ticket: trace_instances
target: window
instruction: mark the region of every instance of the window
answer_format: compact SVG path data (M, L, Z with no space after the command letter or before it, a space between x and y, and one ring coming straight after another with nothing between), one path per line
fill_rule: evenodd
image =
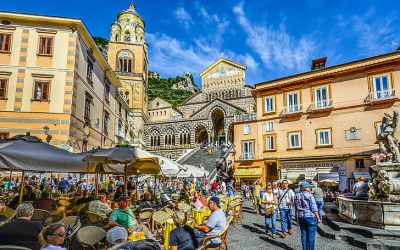
M267 121L265 125L266 127L266 132L274 131L275 127L274 129L274 121Z
M0 132L0 139L8 139L9 137L9 133L7 132Z
M8 80L6 79L0 79L0 99L6 99L7 95L7 84Z
M326 86L321 86L323 87L319 87L315 88L314 94L315 100L315 108L319 109L322 108L327 107L329 106L328 93L328 87Z
M106 135L108 135L108 123L110 116L110 114L106 111L105 110L104 117L103 126L103 130Z
M118 103L118 109L119 115L123 116L122 115L122 104L120 103Z
M53 42L54 38L52 37L40 37L39 42L39 55L44 55L51 56L53 52Z
M124 36L124 40L125 42L129 42L131 39L131 37L129 31L127 31Z
M133 60L131 59L121 59L120 57L119 62L119 71L124 72L132 72Z
M0 34L0 52L10 52L11 50L11 34Z
M87 61L88 65L87 63L87 78L91 81L92 81L93 73L93 68L94 66L92 61L88 58Z
M355 162L355 167L358 168L365 168L365 166L364 159L356 159Z
M85 119L89 119L90 121L91 106L93 98L92 96L86 93L85 102L84 117Z
M33 100L44 101L48 101L49 99L49 92L50 84L49 82L35 81L34 94Z
M268 96L270 97L266 97L264 101L264 112L266 113L270 112L274 112L275 110L275 97L273 96Z
M292 113L299 112L300 110L300 103L299 94L298 92L295 92L287 94L287 111L288 113Z
M319 129L321 130L317 130L317 144L318 146L322 146L331 145L331 129Z
M377 99L382 99L387 98L391 96L391 86L389 74L384 74L386 75L377 76L373 77L373 82L374 98Z
M300 148L302 147L301 138L301 132L291 132L288 134L289 144L289 148Z
M108 104L109 102L110 88L110 84L107 82L105 82L105 100Z
M276 147L275 142L276 144L275 135L273 134L269 134L271 135L265 135L265 150L267 151L271 151L276 150Z
M251 134L251 124L245 124L244 127L244 134Z
M254 159L254 142L252 141L244 141L243 144L243 157L241 157L245 160Z

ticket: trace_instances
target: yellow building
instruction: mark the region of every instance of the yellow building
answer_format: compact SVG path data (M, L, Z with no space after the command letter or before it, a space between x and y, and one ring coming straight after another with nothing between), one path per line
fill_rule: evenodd
M118 118L121 122L125 134L131 134L132 129L128 122L129 106L116 90L122 85L98 48L81 19L45 16L16 13L0 12L1 21L0 28L0 137L5 138L28 132L43 139L48 140L51 144L75 151L81 151L98 147L111 146L117 141L116 134L118 130L116 123ZM127 143L131 137L124 134L124 138L121 142Z
M121 92L125 95L129 103L131 115L130 120L134 129L134 145L140 146L144 147L143 134L144 125L148 118L148 99L147 95L148 71L148 47L145 41L145 23L142 17L135 11L135 5L131 3L129 9L120 12L117 17L117 21L111 25L111 35L108 50L108 61L115 73L122 84Z
M263 182L285 178L293 180L312 179L316 181L326 179L336 179L339 183L341 190L348 189L359 175L365 175L369 178L368 167L374 163L369 156L378 151L377 136L380 130L380 123L385 113L392 114L394 109L398 109L400 105L397 92L400 87L400 50L392 53L377 56L330 67L325 67L326 58L313 60L313 66L311 71L266 82L256 84L253 93L256 99L257 111L254 115L235 116L234 130L236 151L235 160L236 169L243 168L238 172L243 172L245 168L262 173Z

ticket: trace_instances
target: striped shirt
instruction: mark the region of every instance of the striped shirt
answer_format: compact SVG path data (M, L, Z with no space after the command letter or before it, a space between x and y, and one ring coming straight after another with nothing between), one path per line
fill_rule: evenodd
M305 191L301 191L295 195L295 206L297 213L298 217L314 217L316 216L312 213L318 211L317 208L316 202L313 196L310 192Z

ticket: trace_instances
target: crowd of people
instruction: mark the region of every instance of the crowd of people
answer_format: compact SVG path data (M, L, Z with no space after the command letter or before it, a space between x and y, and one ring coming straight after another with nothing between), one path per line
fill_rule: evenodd
M83 221L85 210L95 213L105 218L104 226L110 228L106 238L108 247L129 242L129 235L133 233L143 235L148 245L161 243L155 241L154 232L138 216L141 210L150 208L157 212L168 206L177 211L173 217L176 228L171 231L169 244L172 249L194 249L201 245L204 238L211 235L216 235L226 228L226 213L222 212L219 199L208 192L212 185L206 180L193 180L189 181L179 180L157 180L157 182L145 180L141 183L133 178L128 179L128 190L124 190L125 183L122 177L110 177L107 182L100 182L95 193L94 182L82 178L80 182L77 177L69 176L58 181L54 178L44 178L40 180L35 176L26 176L22 201L19 205L19 189L21 185L19 179L12 179L4 178L1 183L2 189L0 201L0 245L14 245L26 247L33 249L60 250L68 246L65 240L68 235L68 229L60 223L53 223L44 227L40 221L31 221L35 209L47 210L54 217L53 221L59 221L69 215L78 215ZM204 224L195 224L190 227L186 225L186 213L176 208L179 202L184 202L196 209L206 208L211 210L211 215ZM176 197L176 203L171 199L167 199L168 204L161 200L160 193L170 197ZM64 206L59 203L60 198L68 200L70 206ZM214 238L210 244L219 245L220 241ZM75 207L82 207L79 211L75 211Z

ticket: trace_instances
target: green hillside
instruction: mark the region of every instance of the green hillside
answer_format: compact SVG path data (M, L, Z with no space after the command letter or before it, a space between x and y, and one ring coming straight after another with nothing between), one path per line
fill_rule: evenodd
M176 106L180 105L180 104L194 93L186 90L182 90L172 89L173 84L185 79L182 77L178 76L174 78L161 78L153 77L155 78L150 77L148 80L148 92L149 100L152 100L158 97Z

